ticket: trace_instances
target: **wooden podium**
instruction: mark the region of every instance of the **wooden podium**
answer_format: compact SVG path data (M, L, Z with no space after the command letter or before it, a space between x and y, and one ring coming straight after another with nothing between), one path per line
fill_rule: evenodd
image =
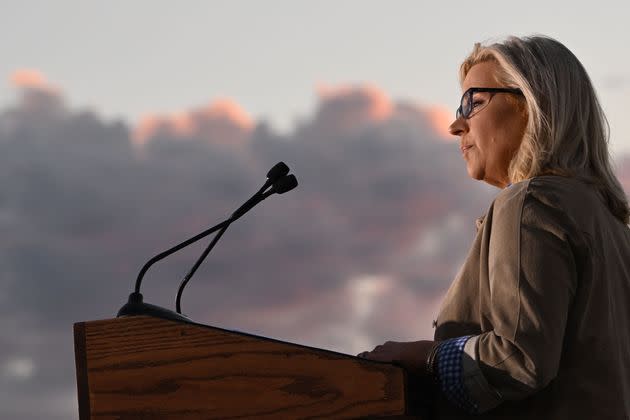
M126 316L113 319L74 323L75 352L80 420L183 419L208 419L249 418L272 419L308 418L426 418L421 384L412 384L402 369L394 365L364 360L349 355L195 323L145 316Z

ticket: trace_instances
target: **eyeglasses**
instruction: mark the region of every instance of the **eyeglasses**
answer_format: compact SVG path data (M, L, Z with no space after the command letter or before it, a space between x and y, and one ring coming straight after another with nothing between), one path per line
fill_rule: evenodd
M522 91L517 88L490 88L470 87L462 96L459 107L456 111L456 118L459 119L461 117L468 119L487 106L494 94L499 93L507 93L523 95Z

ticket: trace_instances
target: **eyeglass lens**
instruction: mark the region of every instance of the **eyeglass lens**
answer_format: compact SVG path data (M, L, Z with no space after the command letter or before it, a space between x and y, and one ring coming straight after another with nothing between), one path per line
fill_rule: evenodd
M460 106L456 112L456 117L458 118L462 116L465 118L469 118L472 114L477 112L484 108L489 102L492 95L491 93L468 90L463 95L461 99Z

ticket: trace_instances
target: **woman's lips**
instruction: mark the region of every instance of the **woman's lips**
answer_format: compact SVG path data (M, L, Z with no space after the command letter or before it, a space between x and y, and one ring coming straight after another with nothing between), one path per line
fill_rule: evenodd
M467 150L468 150L473 147L472 145L468 145L466 146L462 146L460 147L462 154L465 154Z

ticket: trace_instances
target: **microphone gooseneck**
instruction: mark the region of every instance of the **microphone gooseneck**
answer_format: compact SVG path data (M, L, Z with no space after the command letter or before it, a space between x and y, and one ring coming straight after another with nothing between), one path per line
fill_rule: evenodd
M141 269L136 280L134 291L129 296L128 301L118 312L117 317L125 316L146 315L189 322L189 318L181 314L181 297L184 288L212 249L230 225L259 203L274 193L282 194L296 187L298 182L294 175L287 175L290 170L286 164L279 162L267 172L267 179L261 188L232 214L229 218L222 222L151 258ZM176 312L158 306L143 302L143 297L140 291L141 282L149 268L159 261L217 231L219 231L182 281L178 290L176 302Z
M195 263L189 272L184 278L180 284L180 286L178 289L176 300L176 312L181 314L181 297L184 289L186 285L195 273L201 264L205 259L214 246L225 232L228 228L229 224L220 230L214 238Z

